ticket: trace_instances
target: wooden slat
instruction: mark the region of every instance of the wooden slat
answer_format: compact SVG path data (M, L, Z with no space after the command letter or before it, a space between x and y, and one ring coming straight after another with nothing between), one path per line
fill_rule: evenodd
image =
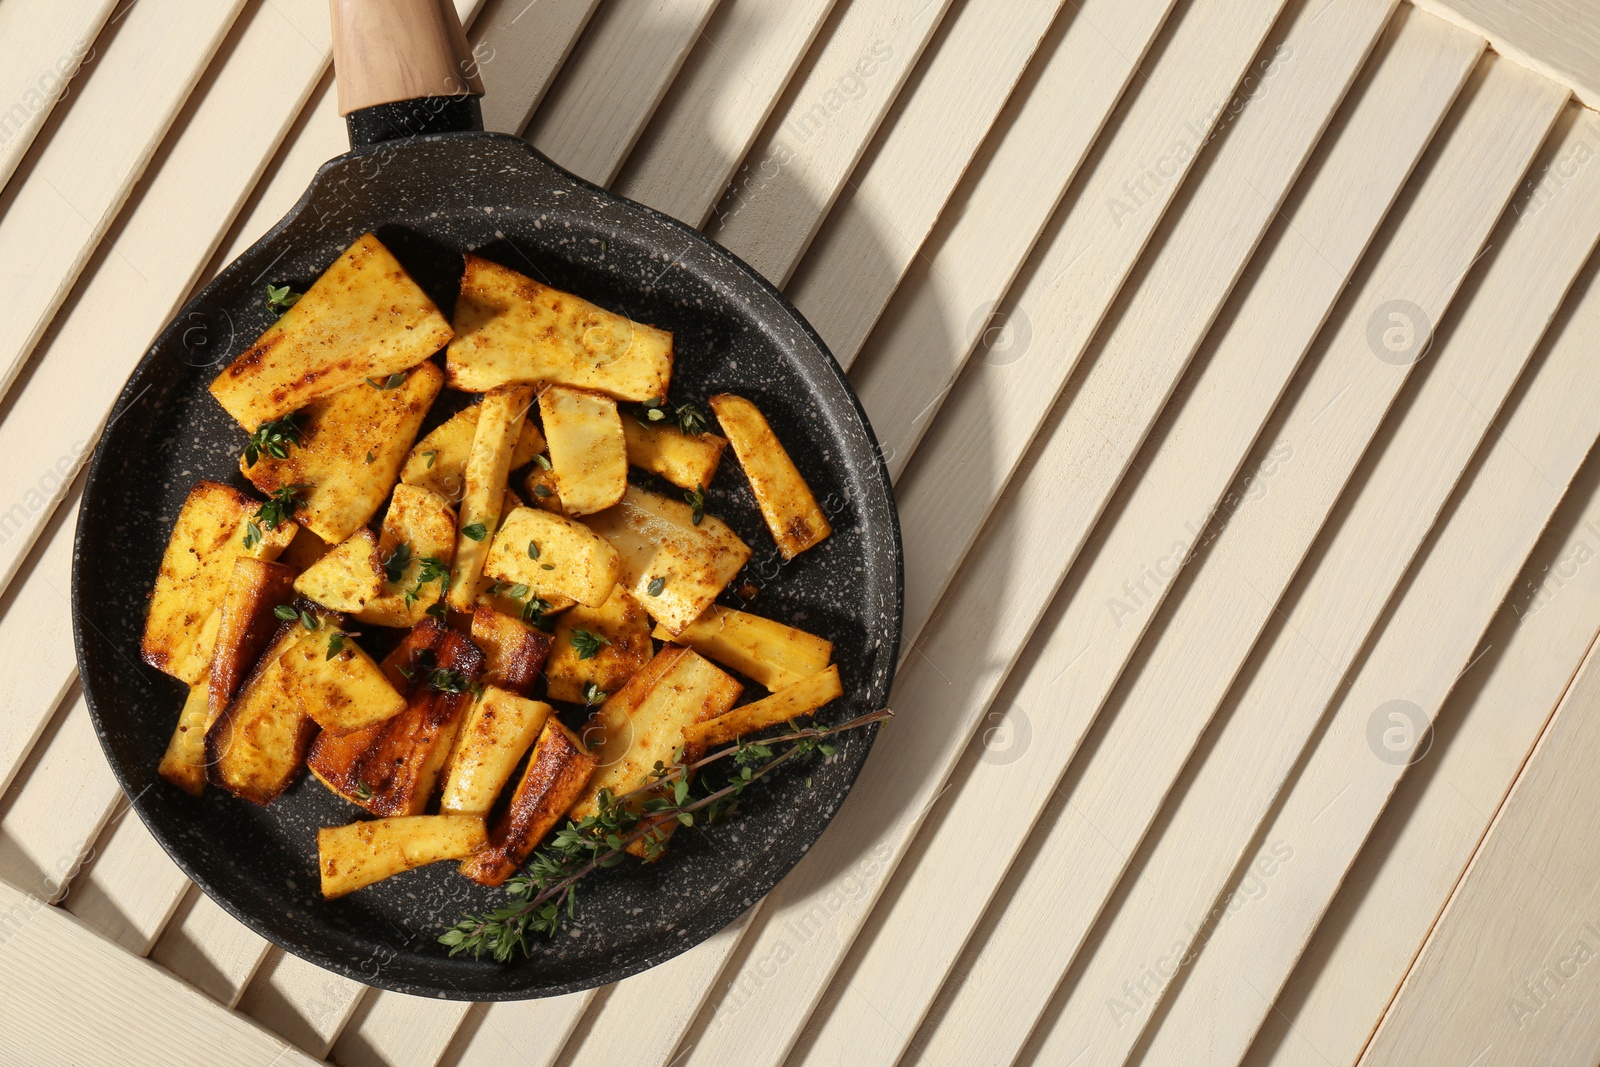
M8 295L8 313L0 322L0 388L8 388L120 208L245 0L168 0L164 3L134 4L116 26L104 54L89 70L61 122L28 169L26 181L7 197L6 213L0 220L0 285ZM173 35L174 24L184 26L184 33Z
M1505 804L1361 1062L1372 1066L1421 1062L1587 1064L1600 1057L1600 972L1592 967L1600 909L1595 890L1600 884L1593 843L1600 786L1591 772L1600 737L1600 668L1592 652Z
M591 990L554 998L475 1005L440 1062L440 1067L502 1067L510 1061L521 1067L547 1067L554 1063L598 992Z
M116 0L94 0L64 5L58 0L13 0L0 7L0 189L4 188L55 105L84 67L96 58L94 41L118 5ZM118 19L129 4L123 3Z
M915 89L901 104L892 126L880 137L829 213L789 286L788 294L832 349L855 353L917 252L972 157L966 146L978 147L1059 11L1067 19L1077 14L1058 0L968 0L947 17L916 74Z
M1600 387L1591 356L1600 317L1600 299L1591 288L1573 319L1547 349L1509 414L1499 418L1465 490L1454 501L1446 524L1412 574L1355 677L1337 700L1327 726L1276 812L1265 821L1257 840L1288 843L1295 855L1272 879L1272 890L1217 928L1159 1019L1147 1061L1153 1063L1238 1062L1403 771L1404 747L1385 742L1384 728L1398 728L1392 701L1406 701L1425 727L1470 661L1472 650L1600 430ZM1247 986L1256 996L1238 995Z
M1263 494L1218 516L1223 527L1168 618L1162 619L1159 645L1115 696L1108 733L1153 738L1144 752L1125 744L1091 744L1084 791L1074 784L1065 813L1049 830L1050 841L1082 841L1079 856L1094 856L1063 876L1037 843L1032 850L1045 862L1032 865L984 944L983 958L956 992L927 1048L960 1046L996 1030L984 1013L1002 992L1041 1006L1071 957L1209 718L1224 696L1403 381L1406 369L1375 358L1365 326L1379 307L1399 293L1437 322L1536 148L1539 131L1518 134L1525 84L1492 63L1480 68L1479 80L1498 70L1488 91L1471 91L1422 165L1418 183L1408 192L1325 336L1319 340L1317 358L1294 387L1289 411L1275 419L1245 469L1256 469L1274 447L1288 446ZM1026 934L1012 921L1011 901L1035 899L1056 876L1083 888L1050 897L1063 905L1062 923L1073 935L1057 943ZM1018 993L1009 973L996 972L1007 946L1020 944L1032 975L1048 975L1043 986ZM1478 44L1450 29L1439 40L1440 62L1461 62ZM1107 791L1107 767L1128 767L1148 789ZM1052 654L1055 672L1067 667L1077 649ZM1560 101L1548 100L1545 123L1551 122ZM1034 690L1032 707L1052 706Z
M973 744L956 775L956 797L917 844L917 863L894 887L834 992L838 1000L813 1040L811 1059L821 1062L841 1047L913 1031L1017 852L1164 595L1174 587L1170 579L1214 511L1287 381L1480 50L1475 41L1431 19L1400 18L1341 114L1205 346L1172 420L1136 461L1136 482L1110 510L1115 519L1060 595L1056 607L988 721L999 733ZM1383 6L1355 3L1330 8L1312 29L1332 35L1318 46L1289 35L1299 67L1287 66L1262 102L1244 111L1230 149L1210 168L1218 198L1238 188L1220 182L1227 158L1253 159L1270 97L1293 98L1308 77L1327 94L1341 85L1337 64L1357 62L1360 33L1372 34L1383 24ZM1123 585L1153 566L1162 577L1138 609L1110 610L1107 603L1126 596ZM949 893L946 873L963 864L976 833L986 841L983 868L965 873L962 893ZM1188 211L1229 220L1226 208L1208 198L1203 186ZM1007 796L1008 818L994 819L993 797ZM1185 248L1175 246L1173 263L1188 262ZM1336 71L1313 76L1318 59ZM1014 751L997 743L1009 728ZM1276 113L1292 122L1297 109Z
M471 1006L466 1002L421 998L382 990L365 998L334 1047L331 1058L343 1067L431 1067L439 1061Z
M138 817L123 803L96 837L96 857L86 873L74 880L64 906L87 926L136 955L148 953L190 886L188 879L167 856Z
M326 1057L367 991L367 986L327 971L275 947L270 950L239 1000L238 1010L318 1059Z
M271 945L231 916L196 887L191 887L149 957L189 984L229 1007L236 1005L256 970L266 958Z
M470 39L486 90L481 102L485 130L521 134L601 0L562 0L558 3L523 0L489 0L471 27Z
M1085 0L1068 20L1059 20L1034 67L999 121L995 142L937 225L884 312L859 364L851 366L854 353L835 342L835 353L852 372L852 379L877 433L892 474L899 476L948 388L981 336L995 325L991 317L1067 189L1173 5L1172 0Z
M939 599L1076 366L1198 154L1213 120L1224 114L1244 73L1284 4L1278 0L1223 0L1190 8L1115 128L1047 249L1036 256L1018 290L1006 297L1010 318L1031 323L1032 345L1012 361L969 361L897 487L907 574L905 618L908 637L915 636ZM1190 349L1154 353L1129 394L1116 398L1117 417L1085 438L1083 462L1121 467L1132 454L1175 382ZM1135 207L1109 209L1131 198L1124 186L1146 175L1160 160L1172 174ZM1082 494L1100 503L1077 513L1086 529L1110 488L1097 478L1079 478ZM1077 538L1063 537L1057 554L1069 553ZM1092 370L1100 381L1111 371Z
M1498 52L1534 69L1556 81L1573 87L1580 100L1591 109L1600 105L1600 12L1583 0L1418 0L1419 5L1455 20L1488 38Z
M723 0L612 185L614 190L697 227L702 226L837 0Z
M1600 455L1593 452L1480 645L1482 657L1454 688L1436 721L1435 736L1426 758L1409 769L1243 1062L1250 1066L1355 1062L1486 831L1600 625L1600 570L1587 565L1600 549ZM1592 266L1579 286L1593 286Z
M1131 451L1148 424L1131 412L1157 407L1170 384L1156 371L1136 387L1127 387L1127 364L1099 362L1095 382L1078 391L1078 400L1051 432L1066 458L1040 460L1041 481L1053 475L1069 484L1047 485L1008 497L1011 511L996 524L1006 531L966 562L957 592L920 646L911 650L892 699L896 706L916 709L917 729L887 729L836 825L770 899L743 965L749 979L781 1007L714 1020L692 1055L710 1062L754 1041L749 1027L763 1026L763 1042L771 1042L782 1010L782 1030L792 1040L839 959L839 936L847 942L882 887L882 875L897 862L990 695L1045 606L1059 576L1122 472L1125 459L1103 445L1109 434L1122 436ZM1251 15L1265 35L1271 12L1241 8L1213 8L1183 29L1147 84L1159 100L1192 64L1203 64L1214 78L1219 67L1243 68L1252 59L1237 29ZM787 929L820 906L830 926L845 932L794 946ZM839 873L859 863L873 868L864 890L853 889L842 903L835 883ZM1035 338L1045 352L1071 346L1071 319L1059 334L1044 331ZM1186 307L1196 342L1217 307ZM1193 346L1167 354L1174 379ZM1117 426L1106 426L1101 414L1112 404L1127 417ZM922 618L908 611L908 634L916 634ZM766 975L776 955L785 958L775 977ZM1147 121L1165 126L1168 117L1149 114ZM1255 238L1246 236L1241 260ZM1020 533L1034 531L1031 545Z
M718 0L650 0L643 2L608 4L593 18L527 128L526 136L557 163L596 184L610 184L685 59Z
M309 1066L313 1061L150 964L111 945L80 926L70 915L0 882L0 986L6 989L8 1021L5 1052L9 1061L26 1064L162 1063L180 1067L215 1067L219 1049L226 1049L229 1062L258 1067Z
M785 102L774 112L718 204L705 230L778 286L784 285L945 13L951 0L877 0L850 4L785 94Z
M1249 850L1261 853L1251 891L1262 881L1272 891L1279 839L1250 840L1353 659L1485 434L1492 437L1485 418L1500 407L1600 232L1600 201L1573 197L1566 208L1522 218L1512 210L1488 243L1498 251L1485 273L1469 283L1470 304L1450 316L1447 335L1429 352L1430 370L1407 400L1401 422L1378 440L1383 453L1359 486L1359 495L1339 508L1337 534L1315 550L1316 570L1295 592L1273 642L1250 668L1248 685L1228 698L1222 722L1202 750L1204 763L1188 769L1174 795L1182 799L1162 818L1160 839L1147 846L1116 905L1088 938L1093 954L1071 982L1072 997L1047 1029L1045 1055L1083 1048L1127 1052L1147 1006L1128 1002L1125 1011L1107 1012L1105 1001L1118 986L1189 935L1200 945L1215 921L1207 912ZM1153 723L1122 734L1120 718L1099 753L1127 743L1148 744ZM1097 818L1075 795L1105 786L1092 767L1073 792L1086 819ZM1114 824L1101 828L1125 845L1138 839ZM1055 871L1040 869L1040 884L1056 882ZM1559 136L1544 158L1572 143Z

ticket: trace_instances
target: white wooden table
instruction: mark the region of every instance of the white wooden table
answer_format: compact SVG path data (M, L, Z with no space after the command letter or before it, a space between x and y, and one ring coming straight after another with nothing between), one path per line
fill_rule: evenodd
M1596 1064L1600 1050L1600 671L1589 649L1600 626L1600 413L1600 115L1600 11L1570 0L1077 0L458 0L489 89L484 115L582 175L704 228L787 290L851 373L895 471L907 552L907 642L890 725L837 822L774 893L722 934L664 966L595 993L483 1007L377 992L274 950L196 892L126 810L74 684L68 573L81 467L129 370L185 297L289 208L318 164L346 147L332 99L325 0L0 0L0 581L0 1063L9 1064L940 1064Z

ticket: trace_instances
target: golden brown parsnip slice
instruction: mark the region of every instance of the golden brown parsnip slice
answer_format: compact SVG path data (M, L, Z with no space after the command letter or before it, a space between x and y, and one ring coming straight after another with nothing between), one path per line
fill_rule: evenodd
M203 794L206 779L204 743L208 717L209 683L202 682L191 686L165 753L158 766L158 774L167 781L195 797Z
M302 297L211 383L210 392L248 431L370 377L380 381L422 363L449 341L453 332L447 320L376 237L363 235L334 262Z
M303 526L296 524L293 538L288 547L278 556L278 561L292 568L297 573L307 570L333 547Z
M729 393L711 397L710 403L748 479L767 525L785 559L790 559L829 536L831 526L803 477L759 410L747 399Z
M540 394L539 403L558 497L566 514L574 516L586 515L613 506L621 499L627 483L627 456L621 416L614 399L597 393L560 386L549 386Z
M408 700L390 683L372 658L333 624L333 620L326 620L317 633L308 634L283 654L281 663L285 690L324 731L343 734L373 726L404 712Z
M692 506L629 485L621 504L585 519L588 526L614 546L621 557L622 581L651 616L673 633L679 633L702 614L749 558L751 551L726 524L714 516L702 513L697 524Z
M552 645L551 635L507 614L481 603L474 610L471 627L471 638L484 653L486 660L483 678L485 682L524 696L530 695L543 671Z
M616 548L587 526L572 519L521 506L508 514L494 537L483 572L499 582L526 585L534 596L567 598L589 605L603 604L623 572Z
M684 434L677 425L669 421L643 422L631 417L624 417L622 422L626 443L627 459L631 465L647 470L682 488L693 490L709 485L716 472L723 451L728 443L726 439L708 431L691 435Z
M440 804L441 813L486 816L523 756L533 744L554 710L549 704L529 699L495 686L488 686L467 714L447 766Z
M442 384L442 374L433 363L425 363L408 373L391 389L362 382L317 401L298 414L302 445L290 446L285 460L262 454L253 466L247 466L241 457L240 471L260 490L268 495L291 486L305 486L297 492L294 518L329 544L338 544L370 521L393 487L405 455Z
M578 738L552 715L546 721L509 806L496 823L486 847L465 860L459 869L465 877L487 886L500 886L518 869L532 851L564 815L592 776L597 762Z
M413 446L401 475L402 482L432 490L453 503L460 501L465 491L465 470L478 424L480 405L475 403L461 410L429 433ZM547 447L538 427L525 419L512 456L511 469L515 470L527 464Z
M557 617L554 640L546 669L550 699L579 703L589 702L585 694L597 691L608 694L619 688L652 658L653 648L647 615L634 596L619 583L604 604L597 606L576 606Z
M318 829L318 845L321 891L325 899L333 899L405 871L439 861L463 859L482 847L487 840L481 817L443 814L392 817Z
M205 735L207 781L238 797L265 805L295 781L317 727L285 688L281 657L306 634L299 621L282 623L273 641L239 691ZM301 601L309 610L316 607Z
M535 463L529 470L523 481L524 493L530 504L543 510L559 515L567 515L559 494L557 481L553 468L542 463Z
M716 662L740 672L771 690L778 690L794 684L824 669L831 660L832 643L825 639L761 616L714 604L676 636L661 625L654 632L654 637L687 645Z
M294 524L284 522L274 529L263 530L261 539L246 548L244 532L262 502L223 484L202 480L191 490L179 514L163 556L161 567L149 603L140 652L146 663L191 685L206 677L214 649L219 619L213 616L226 595L236 558L274 559L294 537Z
M454 317L457 333L446 354L451 387L477 393L511 382L547 382L595 390L623 400L642 401L666 396L672 368L672 334L635 322L572 295L551 288L493 262L468 254Z
M361 610L364 605L381 594L384 581L384 570L379 553L378 537L370 529L362 528L326 553L293 582L296 592L334 611L354 613Z
M235 559L226 595L217 616L219 620L213 657L209 668L208 713L203 725L207 730L221 714L278 630L280 622L275 613L277 608L293 601L294 570L284 564L246 557Z
M733 741L740 737L815 711L844 694L837 666L830 667L790 686L777 690L767 697L735 709L716 718L689 726L686 732L687 741L703 750Z
M424 488L402 484L395 487L378 542L378 556L385 575L381 593L367 602L355 617L363 623L401 628L418 625L441 597L455 548L456 512L442 496ZM394 563L400 580L389 583L386 573Z
M492 539L500 522L513 450L533 397L533 386L510 384L490 391L480 404L480 414L472 447L465 469L465 494L462 501L448 600L451 609L470 612L477 599L479 581Z

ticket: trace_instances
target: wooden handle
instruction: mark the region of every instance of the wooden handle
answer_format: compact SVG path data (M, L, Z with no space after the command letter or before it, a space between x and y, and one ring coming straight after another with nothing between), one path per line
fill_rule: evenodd
M339 109L342 115L374 105L430 97L482 95L484 90L452 0L330 0Z

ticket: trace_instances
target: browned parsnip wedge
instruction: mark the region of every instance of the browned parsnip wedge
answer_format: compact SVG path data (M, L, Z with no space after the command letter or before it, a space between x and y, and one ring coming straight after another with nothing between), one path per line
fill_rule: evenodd
M278 630L280 622L275 613L277 608L293 600L294 571L286 565L242 556L234 562L232 575L220 611L216 645L209 671L207 730L219 717Z
M549 704L529 699L495 686L489 686L468 712L447 766L440 804L442 813L486 816L507 781L554 711Z
M560 386L549 386L540 394L539 405L557 492L565 513L572 516L586 515L613 506L621 499L627 483L627 458L623 424L615 399L597 393Z
M464 635L446 630L433 650L414 649L410 698L406 711L375 726L338 736L325 731L317 736L307 761L314 774L329 788L379 816L423 814L474 694L470 691L482 671L483 655Z
M207 732L205 742L207 781L234 795L263 805L269 803L293 782L302 765L316 727L295 698L287 692L281 658L307 633L298 621L282 623L274 639L238 693ZM316 608L308 602L300 602L310 612Z
M460 867L462 875L485 886L503 885L567 811L594 773L597 762L575 735L553 716L548 717L508 808L497 821L486 848L466 859Z
M413 446L401 475L401 482L431 490L453 503L460 501L465 491L465 471L479 419L480 404L473 404L461 410L429 433ZM525 419L512 456L510 467L514 471L530 462L547 447L539 428Z
M438 648L448 632L442 621L429 617L422 620L385 656L379 667L395 689L409 698L425 680L426 669L436 663Z
M381 593L384 580L384 568L379 553L378 537L370 529L362 528L326 553L293 581L296 592L334 611L351 613L359 611Z
M483 568L486 575L503 583L525 585L533 595L547 598L560 597L591 605L602 605L623 573L617 551L608 541L580 522L528 507L519 507L507 515L495 536Z
M466 858L487 842L483 820L479 817L443 814L391 817L318 830L318 845L321 891L324 898L333 899L405 871L436 862Z
M298 301L211 383L210 392L248 430L307 406L311 402L369 378L381 380L422 363L449 341L453 332L447 320L376 237L369 233L362 236L336 260Z
M465 470L465 487L447 600L452 609L470 613L477 599L479 579L494 535L501 521L513 451L534 395L533 386L513 385L494 389L482 400L475 436Z
M292 568L298 573L306 571L333 547L303 526L295 525L293 538L289 545L278 558L278 561Z
M577 605L557 618L554 640L546 672L550 699L583 703L588 693L616 691L651 659L653 651L648 618L637 600L622 585L616 585L605 603L595 607Z
M532 505L546 511L566 517L567 513L560 499L555 473L547 458L540 456L540 460L530 468L523 481L524 494Z
M654 632L654 637L687 645L716 662L746 675L771 690L783 689L823 670L831 660L832 645L830 641L760 616L715 604L676 636L660 625Z
M649 782L655 763L672 764L675 752L682 746L686 763L699 758L705 750L685 737L688 727L729 712L743 689L742 684L690 649L666 646L651 663L598 709L584 730L587 738L592 732L600 742L594 752L600 768L570 811L573 819L597 813L599 790L607 789L617 797ZM646 852L642 841L630 846L629 852L641 856Z
M710 720L689 726L686 730L686 742L703 750L733 741L740 737L815 711L844 694L837 666L830 667L790 686L778 690L768 696Z
M729 441L709 431L686 436L675 423L667 421L653 423L625 417L622 422L626 443L627 460L632 465L649 471L684 489L692 490L709 485L716 472L722 453Z
M158 766L158 774L167 781L194 796L202 796L205 785L205 766L204 739L207 727L209 683L203 682L191 686L168 746Z
M471 627L471 638L485 654L486 662L483 677L485 682L523 696L529 696L544 669L552 643L552 635L481 603L474 610Z
M285 690L326 733L343 734L373 726L402 713L407 707L407 699L389 682L374 660L328 618L315 633L308 634L282 655Z
M679 633L701 615L749 558L752 550L723 522L710 514L698 514L690 505L630 486L620 505L587 518L587 525L614 546L621 558L622 581L651 616L673 633Z
M772 535L785 559L790 559L831 535L831 526L803 477L771 429L763 415L750 400L730 394L712 396L710 403L748 478L760 509Z
M418 625L441 598L456 544L456 512L442 496L424 488L402 484L395 487L378 542L378 557L385 576L381 594L368 601L355 616L362 623L400 628ZM387 580L391 570L397 577L396 582Z
M214 614L223 603L237 558L274 559L294 537L294 525L287 523L262 531L261 539L245 547L246 527L262 502L220 483L201 481L189 493L169 539L148 608L141 652L146 663L191 685L207 676L221 619Z
M254 465L239 464L242 473L260 490L268 495L297 486L293 517L327 543L337 545L370 521L393 487L408 449L442 384L442 374L433 363L424 363L391 385L388 378L373 384L363 381L317 401L296 415L303 444L290 446L285 460L262 454Z
M447 365L451 387L479 393L506 383L541 381L595 390L623 400L642 401L666 396L672 368L672 334L638 323L469 253L454 316L457 334L448 349Z

